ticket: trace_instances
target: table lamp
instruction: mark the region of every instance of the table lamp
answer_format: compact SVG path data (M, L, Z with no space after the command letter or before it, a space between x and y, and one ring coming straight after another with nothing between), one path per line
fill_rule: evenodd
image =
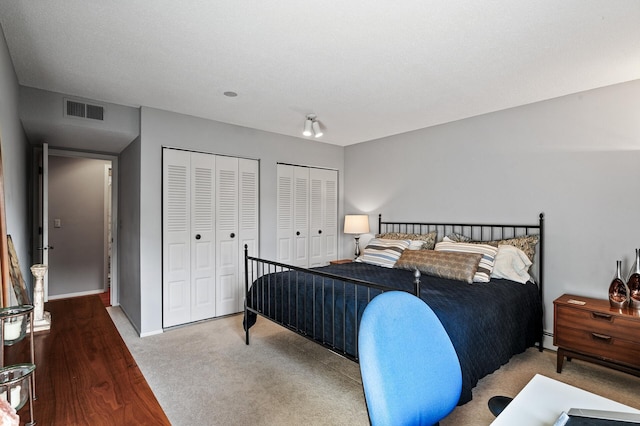
M360 254L359 241L360 235L369 232L369 224L368 215L345 215L344 230L344 234L355 234L355 258L358 258Z

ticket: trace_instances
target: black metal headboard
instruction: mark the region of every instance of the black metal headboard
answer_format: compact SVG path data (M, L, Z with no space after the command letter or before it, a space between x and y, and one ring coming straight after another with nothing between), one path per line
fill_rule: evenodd
M425 234L434 231L438 232L436 241L440 241L447 235L454 233L463 235L477 241L488 241L532 235L538 235L538 245L533 263L532 274L538 285L541 302L543 301L544 253L544 213L540 213L538 224L517 225L509 224L484 224L462 223L418 222L395 222L383 221L381 213L378 218L378 233L396 232L405 233Z

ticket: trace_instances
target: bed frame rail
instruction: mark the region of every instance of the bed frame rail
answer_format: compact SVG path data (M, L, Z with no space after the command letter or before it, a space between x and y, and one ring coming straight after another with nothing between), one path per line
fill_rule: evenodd
M336 327L331 314L335 309L336 299L334 289L338 286L343 287L347 284L353 284L355 289L353 297L355 301L356 307L353 318L348 318L356 324L355 331L358 327L358 296L364 294L367 304L374 297L371 290L386 291L399 290L363 280L355 279L267 260L247 255L249 246L245 245L245 310L244 314L245 334L245 341L248 346L250 342L249 325L249 312L266 318L347 358L357 361L357 356L352 356L342 349L337 348L332 344L336 339ZM292 286L300 285L298 278L302 274L306 274L311 277L312 293L316 294L316 286L322 290L322 294L332 298L332 308L325 315L324 304L319 316L322 325L316 328L316 307L315 302L311 312L303 308L303 318L298 317L299 303L305 303L297 299L293 301L294 310L290 306L291 299L276 300L274 307L269 302L271 298L271 283L278 279L281 284ZM420 295L420 274L417 270L414 276L414 289L413 294ZM303 325L310 319L314 322L313 332L309 333ZM346 315L342 318L341 330L347 330L346 323L348 319ZM249 291L253 282L259 283L253 287L254 294L251 300ZM331 341L325 341L327 330L332 337ZM332 325L330 330L324 329L327 323ZM342 334L342 342L346 341L347 336ZM285 307L289 307L285 318L284 312ZM357 345L357 334L352 336ZM298 294L297 289L293 294ZM347 303L343 301L338 303Z

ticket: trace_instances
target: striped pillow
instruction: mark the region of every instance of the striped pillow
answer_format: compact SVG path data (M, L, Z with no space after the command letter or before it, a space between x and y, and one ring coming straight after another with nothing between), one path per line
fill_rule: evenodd
M443 241L436 244L435 249L437 251L477 253L482 255L477 271L474 276L473 282L490 282L490 275L494 267L495 259L498 249L490 245L447 241Z
M408 240L394 240L374 238L368 243L359 259L362 262L384 267L392 268L400 257L403 251L409 247L410 241Z

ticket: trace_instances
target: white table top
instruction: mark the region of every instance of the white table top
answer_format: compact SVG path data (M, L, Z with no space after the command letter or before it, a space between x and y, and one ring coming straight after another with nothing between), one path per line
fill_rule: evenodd
M537 373L495 420L491 425L496 426L516 425L521 426L540 426L547 425L552 426L563 411L567 411L571 408L582 408L636 413L640 414L640 410L618 403L614 401L584 390L552 379Z

